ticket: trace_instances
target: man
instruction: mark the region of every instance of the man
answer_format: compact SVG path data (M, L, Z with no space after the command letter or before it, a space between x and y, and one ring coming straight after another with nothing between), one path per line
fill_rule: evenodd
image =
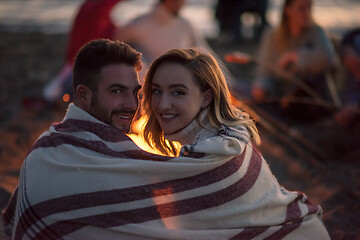
M136 112L138 105L138 94L141 87L138 81L138 72L141 68L140 53L136 51L126 44L117 42L113 43L108 40L98 40L92 42L83 49L77 56L74 66L74 74L73 87L75 90L75 105L89 113L94 117L103 122L117 128L125 133L129 132L131 122Z
M121 179L116 179L110 184L109 180L114 167L115 161L106 162L113 156L132 159L142 158L143 152L124 134L129 131L131 122L138 108L138 94L141 87L138 80L138 72L141 68L141 54L125 43L102 39L98 39L90 42L81 49L76 57L73 73L73 84L75 95L74 104L70 104L65 117L62 123L52 125L49 130L42 134L33 146L24 163L21 171L20 182L9 203L8 207L4 212L3 219L5 233L16 239L54 239L61 238L66 235L80 239L89 239L91 233L76 231L87 225L70 224L70 228L65 226L75 219L88 216L88 212L78 210L90 206L86 203L95 192L111 189L116 185L121 185ZM109 209L97 213L108 213ZM103 239L103 234L99 233L99 239ZM146 159L155 158L150 154ZM163 157L158 156L159 161ZM105 144L110 144L110 148Z
M211 49L207 43L195 30L189 21L178 15L184 4L184 0L160 0L152 11L135 19L126 25L118 28L115 32L114 39L120 40L131 44L134 48L143 53L143 62L148 65L159 56L169 50L175 48L182 48L199 47L207 49ZM145 65L140 75L140 80L141 82L147 68Z

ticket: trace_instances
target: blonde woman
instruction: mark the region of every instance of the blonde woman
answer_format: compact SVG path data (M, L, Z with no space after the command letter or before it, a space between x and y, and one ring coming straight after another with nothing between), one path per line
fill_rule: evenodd
M169 218L169 222L175 223L183 231L197 232L197 237L183 239L251 239L255 237L258 239L329 239L329 236L320 219L321 207L310 204L303 193L288 191L280 186L263 158L254 145L261 142L254 122L246 113L239 110L231 104L229 91L225 78L213 56L193 49L173 49L161 56L152 63L146 76L143 92L144 96L143 107L148 120L144 128L144 139L152 146L166 155L180 156L169 161L178 169L172 170L172 178L186 179L186 186L192 186L190 191L179 190L178 188L167 188L167 199L174 197L179 205L172 205L178 218ZM181 143L181 151L177 150L174 141ZM160 175L171 175L165 172ZM210 236L205 234L212 232Z
M323 98L327 98L326 84L324 73L336 65L337 61L332 44L322 28L314 22L312 15L312 0L285 0L283 7L280 25L276 28L266 33L262 40L258 58L260 62L259 75L253 86L252 93L255 100L262 100L266 97L285 97L294 93L296 89L296 85L286 80L272 69L274 68L292 75L304 81L309 85Z
M212 127L216 129L224 125L233 127L244 126L250 134L255 143L260 143L259 135L256 127L249 115L235 108L230 101L230 93L225 78L216 61L211 55L203 54L198 51L191 49L186 50L175 50L171 51L154 61L151 68L148 72L144 86L144 106L149 117L144 133L146 141L160 150L163 154L177 155L176 147L171 143L167 143L165 139L172 140L171 135L190 124L194 119L203 125L205 120ZM154 77L164 81L158 84L153 82ZM207 112L206 119L199 119L203 116L199 112ZM163 95L164 90L165 83L167 88L166 96ZM168 101L174 101L174 103L169 102L169 106L164 106ZM155 103L159 112L154 111ZM176 141L181 141L181 139L173 139ZM171 105L175 106L171 110Z

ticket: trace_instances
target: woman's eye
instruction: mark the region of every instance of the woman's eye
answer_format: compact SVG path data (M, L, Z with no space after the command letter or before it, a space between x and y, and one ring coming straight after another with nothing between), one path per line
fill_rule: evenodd
M160 94L160 90L156 89L152 89L152 93L155 94Z
M183 91L174 91L173 94L174 95L176 96L185 95L185 92Z

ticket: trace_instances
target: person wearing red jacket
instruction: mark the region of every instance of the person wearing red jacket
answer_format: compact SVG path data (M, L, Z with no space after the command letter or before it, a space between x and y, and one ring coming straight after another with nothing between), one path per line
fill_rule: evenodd
M72 82L72 70L75 57L80 48L85 44L92 40L100 38L113 39L113 33L115 29L115 26L110 16L112 10L120 0L86 0L81 5L75 17L69 34L69 38L67 46L64 65L60 71L60 73L45 86L43 90L43 96L46 102L50 103L50 104L62 99L67 93L71 100L73 95Z

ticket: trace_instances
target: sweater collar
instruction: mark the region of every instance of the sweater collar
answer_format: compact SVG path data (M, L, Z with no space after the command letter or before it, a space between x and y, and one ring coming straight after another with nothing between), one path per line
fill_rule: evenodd
M203 139L212 135L216 134L217 130L212 128L210 125L209 120L207 119L209 108L204 108L206 109L201 110L197 117L189 124L184 128L179 131L172 134L165 134L165 138L171 141L176 141L180 143L181 145L185 145L192 144L199 140Z

